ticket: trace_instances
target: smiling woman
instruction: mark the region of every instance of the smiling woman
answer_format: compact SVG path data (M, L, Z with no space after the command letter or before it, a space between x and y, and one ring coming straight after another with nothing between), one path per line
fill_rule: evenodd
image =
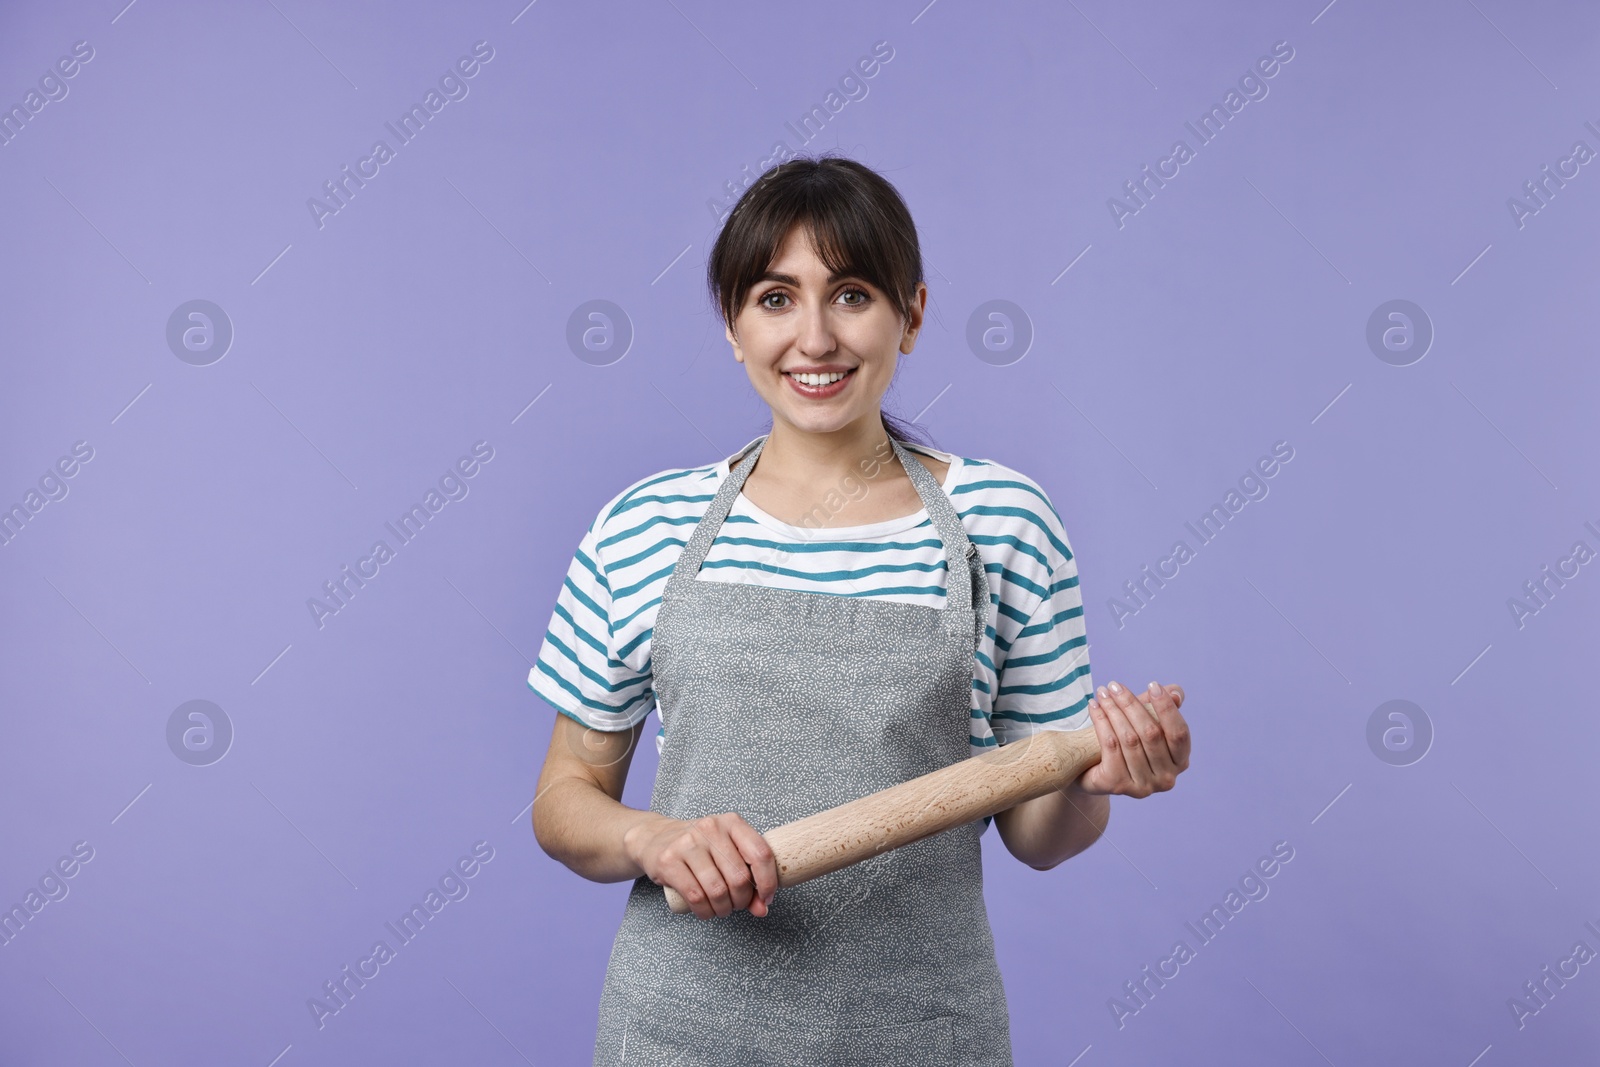
M1093 700L1076 565L1061 519L1040 484L1003 464L931 448L881 408L900 359L913 353L928 300L915 228L901 195L877 173L849 159L791 160L768 171L736 204L708 260L708 282L734 357L772 413L771 428L731 457L643 477L608 502L580 541L528 684L559 712L532 811L534 831L545 852L592 881L633 881L602 989L594 1064L828 1063L1010 1065L1009 1017L984 899L980 838L990 821L976 819L811 880L779 886L768 830L923 776L1041 730L1094 729L1103 757L1067 787L1000 812L992 818L1008 851L1042 871L1087 848L1105 828L1112 791L1140 797L1167 788L1187 763L1188 739L1173 686L1134 697L1115 683ZM650 710L660 709L659 765L648 811L620 804L628 767ZM674 889L694 915L674 915L661 888Z
M826 159L816 162L795 160L769 170L734 209L708 263L708 283L724 320L726 336L758 393L773 409L774 417L807 432L848 425L877 412L890 437L911 438L911 429L879 411L899 356L911 353L921 326L927 294L918 244L903 235L916 232L904 202L890 184L850 160ZM794 393L808 401L829 400L849 393L847 400L824 406L791 400ZM851 203L853 210L827 210L824 203Z

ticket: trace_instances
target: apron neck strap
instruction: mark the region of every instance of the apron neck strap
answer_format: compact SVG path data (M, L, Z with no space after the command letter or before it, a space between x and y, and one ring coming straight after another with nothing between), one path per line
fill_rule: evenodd
M929 471L896 440L889 437L892 447L923 503L943 543L947 572L946 613L964 613L973 609L973 587L968 559L977 554L976 546L970 540L950 499ZM672 579L676 581L693 580L697 575L719 530L764 447L767 437L762 436L723 481L702 519L696 526L675 566ZM979 618L985 618L988 607L986 602L979 611Z
M695 579L717 533L727 516L741 488L762 450L766 440L765 436L758 440L741 461L730 470L700 521L696 525L675 566L671 581L685 581Z
M947 570L946 613L965 613L973 608L973 592L968 559L977 554L976 546L971 542L949 497L923 464L912 457L909 451L891 436L889 440L897 457L919 495L943 543ZM986 612L988 605L984 604L981 611Z

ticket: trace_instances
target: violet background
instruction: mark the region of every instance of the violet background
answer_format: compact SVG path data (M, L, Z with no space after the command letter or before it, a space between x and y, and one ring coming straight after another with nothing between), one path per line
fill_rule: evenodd
M1077 4L821 3L198 4L10 4L0 16L0 104L14 104L83 39L95 55L0 153L7 226L0 258L0 506L10 508L80 439L95 455L0 552L0 670L4 676L0 905L9 909L80 839L95 855L0 953L0 1063L588 1063L604 967L628 886L586 883L539 851L526 817L555 714L524 683L573 548L600 505L637 477L726 455L764 430L765 410L730 357L701 285L718 199L773 150L839 150L883 171L910 202L928 262L931 320L889 397L949 451L1009 463L1042 483L1061 512L1080 568L1095 681L1183 683L1193 759L1173 792L1115 802L1106 839L1050 873L1028 870L986 833L986 887L1020 1064L1542 1064L1600 1057L1600 965L1588 965L1519 1030L1506 1002L1600 927L1593 664L1600 586L1591 562L1519 629L1506 602L1580 540L1600 550L1594 326L1600 164L1590 163L1519 229L1505 202L1600 125L1600 10L1576 2ZM319 1030L306 1004L478 840L495 850L469 888ZM495 455L413 543L319 630L305 604L479 440ZM495 53L454 101L320 229L306 205L479 40ZM1283 40L1295 57L1121 229L1106 202ZM1280 440L1295 458L1120 629L1107 604ZM1366 345L1368 316L1396 297L1421 305L1437 333L1424 359L1393 367ZM164 337L173 310L196 297L217 303L234 326L231 349L208 367L180 361ZM235 730L225 759L193 767L167 747L168 717L193 698L219 704ZM578 359L565 341L569 315L594 298L619 304L634 330L627 355L605 366ZM1420 706L1434 735L1424 759L1394 767L1368 747L1368 718L1394 698ZM1021 306L1034 334L1024 358L995 366L968 347L968 319L993 298ZM1280 840L1295 856L1209 945L1186 930ZM807 145L787 129L881 40L894 55ZM1107 1003L1182 937L1197 955L1120 1029ZM654 744L638 754L625 801L648 804Z

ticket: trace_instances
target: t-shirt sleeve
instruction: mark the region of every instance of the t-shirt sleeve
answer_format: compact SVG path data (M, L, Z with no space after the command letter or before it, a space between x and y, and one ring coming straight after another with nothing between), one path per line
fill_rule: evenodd
M1054 528L1049 533L1051 568L1047 588L998 667L996 692L990 722L998 744L1004 745L1043 729L1072 730L1093 726L1087 706L1093 691L1077 566L1053 506L1043 518Z
M597 518L580 542L560 590L541 648L528 676L528 686L556 710L592 728L607 731L625 730L644 720L655 706L650 672L634 670L618 656L610 617L612 597L599 547L601 519Z

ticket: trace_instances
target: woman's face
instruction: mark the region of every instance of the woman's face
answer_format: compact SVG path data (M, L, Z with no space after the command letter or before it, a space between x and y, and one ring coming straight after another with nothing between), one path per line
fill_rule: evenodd
M910 354L922 321L927 287L918 283L910 321L904 323L882 290L849 275L832 279L802 226L795 226L785 238L763 278L752 287L727 334L737 359L744 364L755 390L772 409L774 421L807 433L830 433L858 426L878 428L882 399L894 374L899 353Z

